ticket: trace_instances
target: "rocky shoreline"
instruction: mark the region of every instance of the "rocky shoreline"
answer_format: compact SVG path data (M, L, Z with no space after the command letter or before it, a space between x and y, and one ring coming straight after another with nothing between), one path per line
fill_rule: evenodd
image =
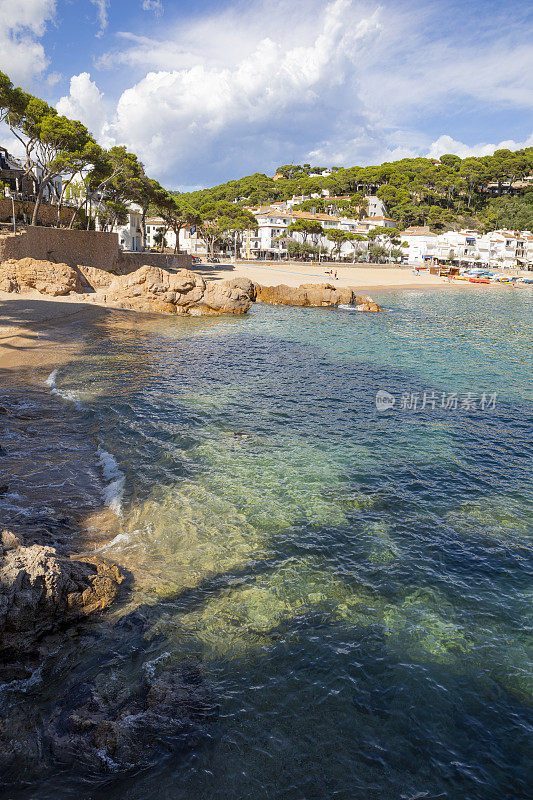
M148 766L168 752L195 745L205 735L217 710L197 665L173 663L161 656L149 663L143 654L155 609L137 609L127 616L101 614L128 597L129 577L125 570L94 553L87 555L73 516L57 526L51 517L43 522L34 514L19 525L3 518L0 530L0 784L16 786L20 775L27 781L39 780L59 769L75 768L86 780L97 781ZM241 277L223 281L207 281L192 271L169 272L148 265L121 277L91 267L77 267L27 258L0 264L0 290L15 295L37 290L41 295L110 308L191 316L245 314L255 302L277 305L329 308L348 303L361 311L382 311L370 298L331 284L304 284L299 287L263 286ZM26 411L18 409L25 404L14 396L4 398L2 412L6 422L16 420L21 435L43 456L45 466L36 479L41 483L51 462L52 431L38 407ZM70 669L85 641L101 637L101 662L91 678ZM17 489L17 471L0 488L7 496ZM0 452L10 472L9 446ZM43 691L50 698L43 704Z
M82 305L77 302L71 322L67 311L56 319L53 333L40 316L37 325L19 322L31 317L34 301L29 301L29 315L13 313L24 333L23 337L4 336L3 352L7 354L20 347L20 364L7 368L9 357L2 365L4 382L0 404L0 500L2 519L0 527L0 786L9 786L9 798L34 796L29 788L66 771L85 785L95 785L157 763L168 754L196 746L208 733L217 709L197 664L178 662L153 651L151 627L160 610L157 606L130 610L132 581L128 571L90 550L112 537L111 512L103 506L97 461L84 412L71 403L61 402L45 382L52 365L60 364L63 350L78 359L83 338L77 331ZM106 310L88 307L89 319L99 318ZM49 303L42 303L47 318ZM11 303L5 321L16 305Z
M339 287L330 283L303 284L296 288L284 285L266 286L255 284L247 278L236 278L224 281L206 281L195 272L184 269L174 273L155 267L146 265L129 274L116 276L109 272L91 267L80 266L76 268L52 262L26 258L19 260L9 260L0 264L0 292L21 293L32 290L54 297L70 296L82 301L115 308L149 312L196 316L247 313L254 302L303 307L333 307L343 304L353 305L357 311L378 312L384 310L369 296L359 295L351 288Z

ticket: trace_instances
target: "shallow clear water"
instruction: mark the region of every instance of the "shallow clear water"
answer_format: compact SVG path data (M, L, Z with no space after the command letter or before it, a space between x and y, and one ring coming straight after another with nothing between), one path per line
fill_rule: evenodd
M532 778L533 635L532 628L533 573L531 511L531 291L504 289L492 292L405 292L376 298L390 311L382 315L256 306L247 318L201 320L157 319L129 328L120 312L87 330L83 358L60 369L53 382L54 402L70 405L85 442L91 441L105 488L104 499L117 516L116 538L101 551L132 572L132 596L109 616L115 621L141 607L148 624L135 648L142 663L197 664L220 709L207 741L187 752L162 758L151 770L90 792L92 797L210 800L232 798L468 798L472 800L528 797ZM73 666L70 644L56 666L56 682L82 680L86 672L108 669L99 659L102 640L94 637ZM74 777L64 776L40 783L39 797L71 797L76 793ZM128 640L112 645L114 672L128 676ZM383 389L396 399L391 411L378 412L374 397ZM458 408L441 408L452 392L458 393Z

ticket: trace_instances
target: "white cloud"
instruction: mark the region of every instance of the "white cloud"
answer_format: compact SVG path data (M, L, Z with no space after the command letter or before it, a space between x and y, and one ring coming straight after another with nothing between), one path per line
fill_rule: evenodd
M0 0L0 69L8 74L15 83L29 84L35 77L41 75L49 65L42 45L37 39L44 34L48 22L53 19L56 8L56 0Z
M101 140L104 136L104 130L106 119L106 112L103 95L91 78L89 73L85 72L71 78L69 95L62 97L56 105L57 111L63 115L83 122L93 134Z
M492 155L496 150L503 149L515 150L533 146L533 131L530 136L523 142L517 142L513 140L504 140L497 144L484 143L480 143L470 146L462 142L453 139L451 136L444 134L431 144L427 154L428 158L439 158L445 154L454 154L464 158L472 156L483 156Z
M108 24L108 16L109 0L89 0L97 9L97 15L100 28L96 36L101 37L107 28Z
M142 9L146 11L153 11L157 15L163 14L163 5L162 0L143 0L142 5Z
M526 36L518 13L503 26L471 14L471 31L451 23L440 3L409 0L377 6L378 0L332 0L325 6L318 0L235 0L212 13L172 19L171 8L166 11L164 34L158 37L126 31L116 34L117 48L101 55L96 67L109 68L129 82L111 109L87 74L60 103L71 103L82 120L93 120L92 129L107 141L125 144L137 153L154 176L171 185L207 184L292 161L343 165L372 163L454 148L441 137L434 143L426 129L454 131L449 122L470 115L473 129L481 130L498 111L518 114L517 120L526 120L533 103L533 39ZM142 6L151 11L159 0L145 0ZM470 148L458 142L453 146Z
M174 167L186 180L193 177L193 165L211 160L215 151L219 166L237 159L252 161L258 157L258 148L266 147L284 160L289 141L299 135L302 140L316 135L316 128L331 125L339 92L343 93L359 48L379 31L379 12L374 12L367 17L346 18L352 7L350 0L334 0L325 9L322 18L315 17L311 26L308 19L292 47L267 36L256 38L241 57L235 57L239 51L227 49L226 30L218 28L217 39L226 52L224 63L220 65L218 47L210 60L199 63L195 57L186 66L187 54L176 49L173 55L181 67L171 70L152 71L121 95L110 129L117 142L124 142L139 154L148 167L158 174L168 174ZM302 131L313 113L315 117L315 131ZM248 42L245 23L241 20L239 35ZM210 52L209 35L204 43L204 52ZM247 154L243 153L243 136L248 140ZM235 36L235 27L230 27L229 38Z

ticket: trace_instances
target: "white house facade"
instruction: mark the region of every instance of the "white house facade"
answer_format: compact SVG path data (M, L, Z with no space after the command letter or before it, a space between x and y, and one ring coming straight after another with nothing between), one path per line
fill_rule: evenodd
M338 229L363 236L376 227L395 227L396 221L384 216L370 217L361 220L345 216L335 216L327 214L298 211L294 210L285 203L276 203L268 206L254 207L248 209L257 219L257 228L245 231L243 238L243 246L244 254L247 259L281 259L287 256L287 229L292 222L305 221L319 222L325 233L321 236L308 235L307 240L320 247L325 256L335 250L335 244L326 238L329 230ZM353 254L360 248L360 244L347 242L342 246L341 255L346 256ZM292 233L290 237L302 243L304 235L300 233Z
M465 230L457 232L449 231L439 235L433 233L427 228L411 228L401 233L405 261L410 264L419 265L438 263L449 261L462 265L485 266L495 269L518 269L533 270L533 235L529 232L494 231L483 235L477 231Z

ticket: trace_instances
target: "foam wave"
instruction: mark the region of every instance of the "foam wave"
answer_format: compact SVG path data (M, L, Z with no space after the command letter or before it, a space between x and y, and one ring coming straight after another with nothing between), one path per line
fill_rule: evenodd
M82 404L81 402L82 396L80 392L75 390L58 389L54 387L51 390L50 394L54 396L60 397L64 401L72 403L78 410L82 410Z
M125 480L125 475L122 473L114 456L100 446L98 446L98 455L104 478L108 483L103 489L103 496L105 504L109 508L118 516L122 516L122 500L124 492Z
M105 551L113 547L122 543L125 544L129 543L131 540L131 534L125 533L118 534L109 542L96 550L95 552L100 552Z
M55 369L48 377L45 382L51 389L50 393L52 396L56 396L66 402L72 403L78 410L82 410L82 394L78 391L74 390L62 389L57 388L57 382L58 369Z
M53 388L56 384L56 380L58 373L58 369L55 369L49 376L46 380L45 382L48 386Z

